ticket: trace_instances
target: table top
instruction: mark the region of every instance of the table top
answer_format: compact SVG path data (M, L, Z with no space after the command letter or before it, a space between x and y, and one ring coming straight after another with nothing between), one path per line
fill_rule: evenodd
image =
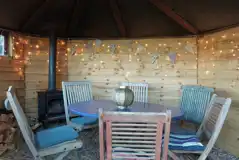
M72 103L69 107L69 111L70 109L71 113L76 114L82 116L94 117L98 117L98 112L99 108L101 108L105 111L117 111L117 106L115 102L111 100L93 100L91 101L81 102L73 104ZM135 102L129 107L129 111L134 112L163 112L167 110L171 110L172 118L174 119L181 118L183 115L179 107L174 107L164 106L159 104L145 103L139 102Z

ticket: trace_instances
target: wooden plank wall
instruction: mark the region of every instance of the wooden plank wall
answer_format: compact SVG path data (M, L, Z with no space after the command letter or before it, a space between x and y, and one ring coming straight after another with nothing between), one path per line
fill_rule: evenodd
M48 73L49 43L48 39L44 38L36 38L30 37L32 38L28 38L28 40L29 44L26 46L24 50L26 59L25 76L26 95L25 98L25 111L27 115L33 117L37 117L37 92L40 91L44 91L48 89ZM57 44L57 89L61 88L61 81L66 80L67 80L67 64L66 45L65 41L63 41L59 40Z
M9 86L11 85L15 87L17 96L19 97L20 104L24 105L25 90L24 79L24 56L23 49L24 45L19 43L17 35L13 35L14 39L11 39L12 44L10 44L11 46L9 50L10 51L6 51L12 55L6 56L0 56L0 108L1 108L5 107L4 106L3 100L4 101L6 97L6 92Z
M22 105L24 104L25 91L24 80L24 74L23 76L24 68L24 61L22 60L12 59L8 57L0 57L0 108L2 108L4 107L3 102L6 97L6 92L7 90L10 85L14 86L16 90L16 94L17 94L20 100L19 100Z
M199 65L198 69L199 75L198 80L199 84L216 88L216 93L221 96L228 97L232 97L232 105L223 128L221 132L220 136L217 142L218 146L229 151L235 155L239 156L239 148L238 150L239 142L239 80L239 28L235 28L226 31L220 32L214 34L206 35L199 39L198 47L199 53Z
M127 40L114 40L72 41L68 42L68 49L69 53L68 60L68 80L70 81L89 80L93 82L93 94L95 99L112 99L112 91L117 87L120 82L127 81L127 79L131 82L145 82L149 83L149 102L173 106L179 106L180 88L183 84L197 84L197 73L196 69L197 65L196 61L197 55L195 47L196 43L196 38L195 38L161 39ZM172 52L177 54L176 64L171 64L168 54ZM152 56L159 55L159 59L152 63ZM115 53L112 48L115 44Z

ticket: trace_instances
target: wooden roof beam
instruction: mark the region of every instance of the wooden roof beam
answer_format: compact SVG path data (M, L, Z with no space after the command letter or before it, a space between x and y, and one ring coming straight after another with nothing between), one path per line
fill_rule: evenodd
M47 3L51 0L44 0L38 8L32 13L31 14L24 24L22 26L20 29L22 31L26 30L26 29L36 18L40 13L41 15L41 11L49 4Z
M149 0L149 1L164 13L169 17L172 19L184 28L190 32L194 34L198 34L199 32L200 31L185 20L179 15L176 13L169 7L163 3L162 4L161 0Z
M121 14L116 0L109 0L110 6L115 20L119 31L121 35L121 36L126 37L126 30L125 26L123 22L122 16Z
M83 12L86 5L86 1L84 0L75 0L74 5L72 9L72 15L70 19L69 17L69 22L67 28L66 26L66 30L67 34L73 36L70 34L74 33L75 28L76 29L79 22L80 21L82 20L83 16Z

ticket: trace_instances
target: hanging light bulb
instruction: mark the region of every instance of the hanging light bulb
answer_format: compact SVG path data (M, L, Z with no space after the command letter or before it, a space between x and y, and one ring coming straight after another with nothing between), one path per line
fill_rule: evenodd
M65 42L63 41L61 41L61 45L65 45Z
M223 35L220 37L225 38L226 38L226 35Z

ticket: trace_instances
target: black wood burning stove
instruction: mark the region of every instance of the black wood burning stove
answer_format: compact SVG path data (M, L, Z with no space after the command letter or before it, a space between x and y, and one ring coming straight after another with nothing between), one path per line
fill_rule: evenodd
M49 58L49 69L48 86L48 90L42 92L38 92L38 120L43 123L46 124L49 122L51 122L59 120L65 120L63 97L62 91L56 89L56 44L57 40L54 34L53 33L50 37L50 41Z
M55 121L59 120L63 120L65 119L64 108L63 98L62 91L56 90L54 91L48 91L38 92L38 120L41 122L46 124L46 123Z

